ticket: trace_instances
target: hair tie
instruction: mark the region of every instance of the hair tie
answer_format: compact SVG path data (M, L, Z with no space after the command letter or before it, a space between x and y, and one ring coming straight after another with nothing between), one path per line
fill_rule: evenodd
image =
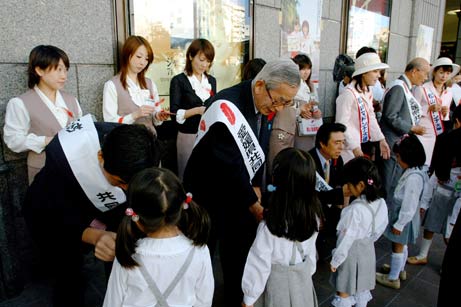
M367 179L368 185L371 185L369 186L373 185L374 182L373 179L369 178L368 181Z
M125 215L128 216L130 216L133 222L135 222L139 221L139 216L136 214L132 208L127 208L125 211Z
M267 186L267 190L268 192L272 192L276 191L276 186L275 186L271 184L270 184L268 185Z
M186 194L186 199L183 205L183 209L186 210L189 208L189 204L192 200L193 195L191 195L193 194L189 192L187 193Z

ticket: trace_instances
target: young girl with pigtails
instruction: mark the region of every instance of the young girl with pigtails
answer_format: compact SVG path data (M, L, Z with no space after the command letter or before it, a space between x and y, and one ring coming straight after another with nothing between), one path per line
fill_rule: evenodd
M344 167L343 172L348 191L356 198L351 204L342 210L340 220L337 226L337 242L336 247L333 251L330 266L333 273L331 279L336 289L336 295L331 304L336 307L349 307L354 305L358 307L364 307L372 298L370 290L374 290L375 284L376 260L374 243L384 232L388 223L388 212L386 202L378 195L381 186L377 168L371 161L363 157L358 157L349 161Z
M205 210L194 202L190 193L186 194L178 178L170 170L159 168L150 168L142 171L133 177L128 190L128 208L118 230L116 242L116 258L113 265L103 306L211 306L214 288L214 281L209 251L206 245L210 226L209 218Z

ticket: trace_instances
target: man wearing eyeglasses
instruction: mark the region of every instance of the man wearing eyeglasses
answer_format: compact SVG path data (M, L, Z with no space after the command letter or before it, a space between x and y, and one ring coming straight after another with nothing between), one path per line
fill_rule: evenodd
M298 90L300 82L299 68L289 59L280 59L275 61L268 62L253 80L245 81L230 88L223 90L216 95L202 117L196 143L185 169L184 180L185 189L192 192L197 203L207 209L212 219L212 227L209 246L212 257L218 240L224 280L225 300L229 306L239 306L242 300L241 280L247 255L255 237L257 224L262 218L263 208L260 202L261 194L260 190L263 175L264 163L253 163L257 159L267 154L271 125L267 115L281 110L291 103ZM221 114L224 120L212 119ZM232 129L238 125L238 131L233 134ZM247 153L256 153L248 158Z

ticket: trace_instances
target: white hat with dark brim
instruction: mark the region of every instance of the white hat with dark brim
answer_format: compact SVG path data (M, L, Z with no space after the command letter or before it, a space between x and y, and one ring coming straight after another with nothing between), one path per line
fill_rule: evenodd
M435 68L441 66L452 66L453 71L452 72L449 76L448 80L452 79L452 78L458 74L460 70L460 66L457 64L453 63L451 59L447 57L441 57L434 61L434 62L431 67L430 76L431 81L432 79L432 74Z
M365 53L358 57L355 62L355 70L352 76L353 77L372 71L377 70L386 69L390 67L386 64L381 62L381 61L378 54L374 53Z

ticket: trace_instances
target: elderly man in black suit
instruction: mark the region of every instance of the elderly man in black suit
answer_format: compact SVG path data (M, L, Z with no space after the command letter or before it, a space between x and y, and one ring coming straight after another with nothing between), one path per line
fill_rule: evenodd
M184 187L193 194L198 204L206 208L211 216L212 227L209 245L211 254L215 251L216 243L219 239L219 249L223 272L226 303L230 306L239 306L242 300L241 280L247 255L256 234L257 222L262 219L263 208L260 202L261 195L260 190L263 178L264 156L268 150L268 142L272 124L268 119L268 115L276 112L291 104L298 90L300 82L299 69L290 59L281 59L267 63L253 80L245 81L218 93L208 107L202 118L196 143L186 167L184 177ZM238 130L232 130L238 125Z
M403 135L411 132L415 134L422 135L425 131L424 127L418 125L421 114L421 107L411 93L412 87L422 85L427 78L430 70L430 66L428 61L422 58L415 58L407 64L404 74L392 83L384 97L382 115L380 123L381 129L389 146L392 147L396 141L400 139ZM398 164L394 153L391 151L391 158L383 161L383 166L381 172L384 187L387 194L387 200L391 195L401 174L402 170Z
M315 162L317 172L328 184L333 189L326 191L319 191L319 197L325 217L324 223L319 235L317 242L317 246L321 257L329 254L331 248L334 244L336 236L336 226L339 220L342 208L349 195L343 187L342 175L343 161L341 154L344 147L346 126L339 123L324 123L319 129L316 135L315 147L309 151Z

